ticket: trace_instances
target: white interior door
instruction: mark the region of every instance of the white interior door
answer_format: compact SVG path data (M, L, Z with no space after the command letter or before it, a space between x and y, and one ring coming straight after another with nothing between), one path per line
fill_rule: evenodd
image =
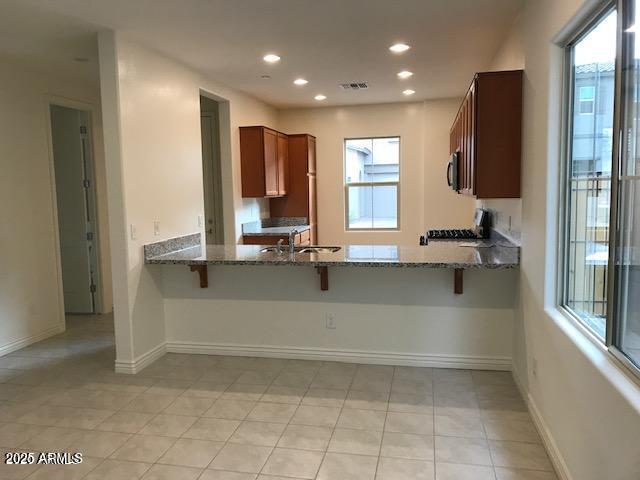
M202 150L206 229L206 244L224 244L221 174L218 112L202 112L201 117L201 128Z
M93 212L93 200L91 166L91 149L87 113L76 109L54 105L50 107L57 204L57 210L61 255L65 313L96 313L95 291L96 263L94 243L95 235Z

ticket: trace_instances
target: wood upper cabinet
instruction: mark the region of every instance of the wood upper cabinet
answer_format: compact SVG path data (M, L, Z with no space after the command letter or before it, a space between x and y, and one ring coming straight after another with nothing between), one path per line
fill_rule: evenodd
M450 154L458 152L458 192L478 198L520 198L522 103L522 86L523 70L515 71L489 72L476 74L459 110L450 132Z
M286 197L270 199L270 213L272 217L307 217L310 227L310 237L311 244L317 244L317 217L316 182L316 138L307 134L288 135L288 191Z
M286 135L271 129L261 126L254 126L250 127L240 127L242 197L279 197L287 194L288 159L288 139Z
M277 157L278 183L277 196L283 196L287 194L289 172L288 157L289 157L288 150L288 139L287 135L278 132L277 137Z

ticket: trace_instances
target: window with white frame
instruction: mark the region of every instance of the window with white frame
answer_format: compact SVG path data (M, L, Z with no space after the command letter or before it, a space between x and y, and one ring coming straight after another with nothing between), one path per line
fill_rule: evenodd
M567 146L564 167L564 214L562 218L563 242L560 304L599 339L611 353L635 374L640 375L640 0L614 0L578 32L566 48L568 85L567 97ZM617 19L617 5L623 13L623 18Z
M582 115L590 115L594 113L595 108L595 86L578 86L578 113Z
M400 137L379 137L371 138L345 139L344 149L345 167L345 207L346 229L351 230L394 230L399 228Z

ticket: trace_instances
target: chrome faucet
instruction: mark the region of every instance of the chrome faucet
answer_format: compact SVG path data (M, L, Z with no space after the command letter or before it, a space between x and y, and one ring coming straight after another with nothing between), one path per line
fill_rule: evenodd
M276 250L278 254L281 254L283 251L283 245L284 239L281 239L277 241Z
M298 234L299 232L295 229L293 229L293 230L289 232L289 251L290 255L295 253L295 238Z

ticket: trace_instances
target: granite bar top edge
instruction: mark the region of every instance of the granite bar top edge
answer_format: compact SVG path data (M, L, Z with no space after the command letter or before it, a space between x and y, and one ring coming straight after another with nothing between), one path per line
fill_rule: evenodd
M145 261L151 258L155 258L160 256L173 254L177 252L192 248L201 247L202 237L202 233L198 232L185 235L174 237L142 246L143 250Z
M383 262L347 261L343 262L337 261L325 261L303 260L294 261L286 260L280 261L266 260L262 261L258 260L189 260L163 259L159 257L148 259L145 263L151 265L209 265L214 266L218 265L241 266L277 266L316 267L348 267L395 268L417 268L440 269L454 269L477 270L485 269L490 270L513 269L519 268L519 263L470 263L448 262L433 263L427 262L418 263L416 262Z

